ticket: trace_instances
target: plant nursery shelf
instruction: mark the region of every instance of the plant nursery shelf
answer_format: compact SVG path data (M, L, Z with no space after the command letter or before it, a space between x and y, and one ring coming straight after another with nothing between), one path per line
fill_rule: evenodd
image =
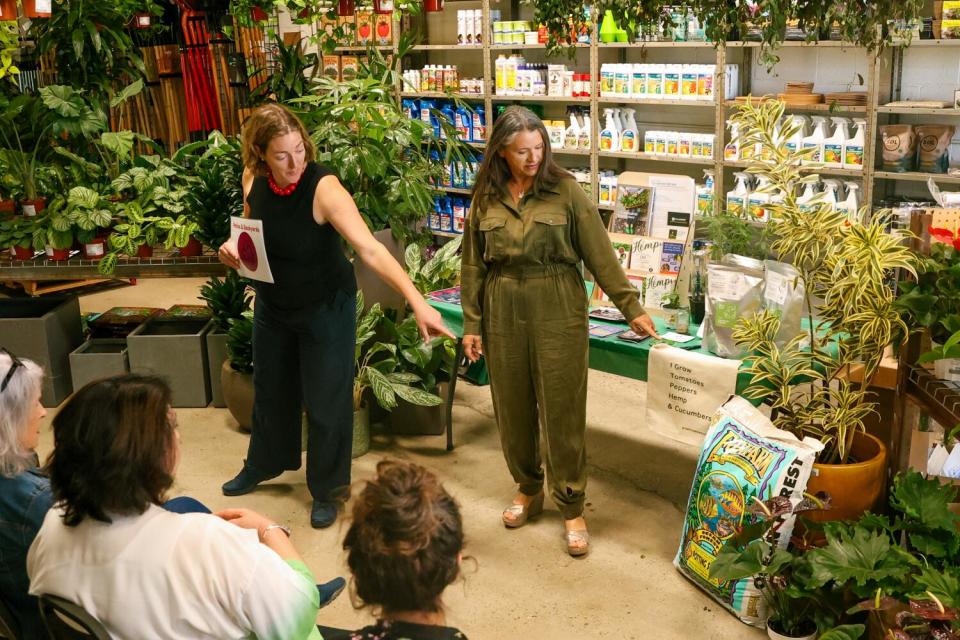
M335 48L336 52L340 53L361 52L365 52L369 49L373 49L379 51L392 51L396 48L392 45L376 46L367 46L357 45L355 46L339 46Z
M472 189L468 189L453 187L440 187L441 190L445 192L463 195L472 195Z
M790 112L826 112L839 114L850 113L866 113L867 106L845 106L835 105L828 103L819 103L821 104L797 105L785 104L785 111ZM743 103L733 100L724 102L725 108L734 108L739 106ZM756 102L763 98L758 96Z
M558 155L590 156L592 152L588 149L552 149L552 153Z
M863 177L864 172L860 170L824 167L801 167L801 173L813 173L827 175L831 175L855 177ZM727 167L740 168L749 168L753 163L746 161L738 161L726 160L722 163Z
M713 158L683 157L646 153L613 152L609 151L600 151L598 156L633 160L665 162L684 164L711 165L715 164Z
M586 97L558 96L521 96L493 95L492 100L496 102L550 102L573 103L582 103L589 104L592 98Z
M908 50L915 47L960 47L960 39L940 39L920 40L914 39L909 44L905 43L898 43L894 45Z
M119 260L115 270L109 277L116 278L159 277L205 277L225 274L228 268L219 261L216 255L204 255L186 258L173 255L148 258L128 258ZM98 261L77 258L59 262L38 258L33 260L13 260L0 264L0 280L30 280L41 281L104 278L97 270Z
M455 238L460 237L463 235L455 232L451 232L436 230L431 230L432 235L436 237L451 238Z
M435 45L418 45L413 47L412 50L417 51L454 51L463 49L464 50L483 50L483 45L467 44L437 44Z
M903 173L882 171L877 171L873 174L876 179L882 179L896 181L905 181L924 182L932 178L936 182L954 184L960 184L960 176L954 176L946 174L915 172L907 172Z
M765 228L768 223L763 221L747 219L743 221L748 225L757 228ZM708 220L711 216L707 215L697 214L696 213L695 218L696 221Z
M914 365L907 365L906 387L905 392L913 401L926 408L937 422L944 425L952 425L960 423L960 384L952 382L936 379L932 372L922 367Z
M608 204L602 203L597 205L597 206L599 210L608 211L612 211L615 209L615 205L611 204Z
M811 47L816 47L821 48L826 47L856 49L861 47L853 43L837 40L823 40L811 42L803 40L791 40L780 43L779 47L784 48ZM726 47L760 47L761 43L758 41L727 41Z
M456 93L434 92L413 92L405 91L400 93L402 97L417 98L431 98L444 99L457 98L463 100L474 100L481 101L486 98L486 94L472 94Z
M882 113L908 115L930 115L954 117L960 117L960 109L944 108L940 109L932 108L889 107L881 106L876 108L878 113Z
M713 101L699 100L663 99L637 98L620 98L613 96L605 96L598 99L599 104L630 104L645 105L668 106L698 107L715 108L717 104Z
M489 47L492 50L538 50L542 50L546 49L546 45L541 43L537 44L494 44ZM578 43L573 47L578 48L589 49L591 45L587 43Z
M713 42L699 41L649 41L647 42L623 43L622 42L606 43L599 43L598 49L616 49L669 48L714 48Z

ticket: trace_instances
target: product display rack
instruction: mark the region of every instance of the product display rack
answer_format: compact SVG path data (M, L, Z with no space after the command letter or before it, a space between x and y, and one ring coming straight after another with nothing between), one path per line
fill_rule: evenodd
M723 93L725 64L740 64L740 95L750 95L754 49L761 47L759 42L731 41L722 46L700 41L681 42L601 43L596 22L592 26L591 44L576 44L575 62L562 55L547 60L590 73L590 97L514 96L496 94L493 62L499 54L544 50L544 44L490 44L490 10L498 8L503 11L502 20L522 19L519 2L503 3L481 0L486 40L482 45L423 44L413 48L418 54L442 53L429 57L428 64L457 64L460 59L440 52L456 51L483 52L484 94L457 95L462 99L484 103L490 131L495 105L509 103L523 104L538 103L555 113L564 105L581 107L590 114L592 125L591 149L554 149L554 154L561 157L589 157L593 194L599 193L600 168L618 171L641 170L665 173L681 173L701 179L700 169L713 167L716 206L721 205L734 171L748 167L748 161L725 161L723 150L730 137L725 122L736 101L726 100ZM862 87L853 88L867 93L867 104L863 106L816 105L788 106L786 112L861 117L866 120L866 139L863 170L839 168L805 168L804 172L838 177L859 182L864 203L878 203L883 197L892 195L897 183L922 183L931 177L942 184L960 184L960 178L941 174L886 172L878 166L878 115L893 119L902 114L960 118L960 109L915 109L879 106L898 98L903 56L908 54L908 46L894 45L878 55L867 55L863 49L849 43L837 41L804 42L788 41L781 44L782 49L821 48L848 50L867 57L867 69ZM658 62L669 53L671 63L715 64L717 71L714 79L715 95L713 101L599 96L600 65L609 62L641 62L649 55L659 55ZM691 116L714 109L714 117L709 124L701 115L701 133L715 134L713 158L678 157L641 153L606 152L598 149L599 134L603 127L603 108L612 106L637 107L637 122L642 123L641 132L654 126L692 128L688 123ZM909 47L942 47L952 55L960 54L960 40L914 40ZM456 4L450 2L440 30L448 34L455 30ZM708 61L704 56L705 50L713 51ZM441 92L427 97L446 98ZM581 52L590 54L588 65ZM415 97L415 93L403 92L404 97Z

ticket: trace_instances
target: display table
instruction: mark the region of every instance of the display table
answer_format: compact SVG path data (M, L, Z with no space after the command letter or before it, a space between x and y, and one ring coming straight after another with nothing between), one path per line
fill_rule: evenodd
M589 341L589 368L625 377L643 381L647 380L649 353L656 340L648 340L638 344L617 339L616 335L601 338L590 335ZM440 312L446 325L458 337L455 362L459 363L463 357L463 314L461 305L433 300L428 298L427 302ZM447 451L453 450L452 420L452 408L457 376L452 377L445 400L446 416ZM744 371L746 365L741 363L741 370L737 379L736 392L740 393L751 384L751 376ZM687 350L711 355L702 344L698 337L683 347ZM654 318L658 333L666 332L664 320ZM591 318L590 323L611 325L627 328L621 323L611 323ZM689 333L696 334L700 326L691 324Z

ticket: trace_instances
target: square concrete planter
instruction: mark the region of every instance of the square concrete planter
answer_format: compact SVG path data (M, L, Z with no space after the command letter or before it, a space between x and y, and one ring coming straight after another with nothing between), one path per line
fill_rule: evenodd
M199 319L159 320L155 318L145 323L132 332L127 338L130 372L162 376L169 382L172 390L173 407L207 407L210 401L209 369L206 345L206 335L213 325L211 320Z
M41 400L46 407L56 407L73 392L70 371L70 353L83 343L80 308L76 296L52 296L41 298L24 298L0 299L0 344L19 357L31 359L44 368L45 372Z
M399 435L442 435L446 428L446 408L444 403L434 406L417 406L398 398L398 404L389 414L390 432ZM449 389L449 383L444 382L439 384L434 393L445 400Z
M227 406L223 394L220 372L224 362L227 358L227 333L211 332L206 335L206 342L211 395L213 406L222 408Z
M91 381L122 374L129 372L129 367L127 351L127 344L125 339L90 339L70 354L70 365L73 388L77 390Z

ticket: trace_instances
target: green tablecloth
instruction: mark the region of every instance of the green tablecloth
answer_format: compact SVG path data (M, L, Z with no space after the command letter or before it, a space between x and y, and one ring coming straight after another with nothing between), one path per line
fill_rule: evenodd
M621 376L646 381L648 376L649 350L657 341L649 340L639 344L617 339L616 335L603 338L590 336L589 363L590 368ZM460 305L436 301L428 298L429 304L439 311L450 330L459 337L463 337L463 313ZM751 382L751 376L743 371L745 365L741 363L741 370L737 380L736 393L742 393ZM699 338L695 338L693 342L683 346L690 351L711 355L703 346ZM666 332L666 328L663 320L654 318L658 333ZM590 318L590 323L617 325ZM697 333L699 326L691 324L690 331L692 335ZM592 283L587 283L588 291L592 288ZM620 327L626 327L621 322Z

